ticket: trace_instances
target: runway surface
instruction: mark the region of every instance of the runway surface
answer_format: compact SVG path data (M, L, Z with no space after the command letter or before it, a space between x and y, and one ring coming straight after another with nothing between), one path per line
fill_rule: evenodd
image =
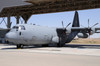
M64 47L26 47L23 49L16 49L16 46L2 45L1 43L0 48L0 66L100 66L100 45L76 45L70 44L72 45L67 45Z

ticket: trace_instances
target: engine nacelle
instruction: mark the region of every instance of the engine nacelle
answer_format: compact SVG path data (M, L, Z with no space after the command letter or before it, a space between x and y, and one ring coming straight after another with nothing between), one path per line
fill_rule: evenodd
M78 36L80 38L88 38L88 34L84 33L78 33L77 37Z

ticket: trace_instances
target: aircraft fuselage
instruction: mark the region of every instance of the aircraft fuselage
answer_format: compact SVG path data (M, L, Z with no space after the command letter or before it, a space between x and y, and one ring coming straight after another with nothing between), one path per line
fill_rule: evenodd
M17 25L12 28L6 35L7 40L11 43L16 44L26 44L24 45L31 44L44 44L55 43L55 41L54 43L52 39L55 37L57 37L57 35L56 28L45 27L41 26L31 25L21 24L23 25L19 24L21 25ZM58 40L58 39L59 38L55 39Z

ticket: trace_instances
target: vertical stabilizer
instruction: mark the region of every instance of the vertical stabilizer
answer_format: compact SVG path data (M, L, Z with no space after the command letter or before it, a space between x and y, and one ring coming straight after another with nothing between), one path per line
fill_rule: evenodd
M72 41L80 31L76 30L75 32L75 30L71 30L71 32L68 36L66 40L66 43L68 43ZM80 27L79 20L79 16L77 11L75 11L75 14L73 22L72 27Z
M79 16L77 11L75 11L74 19L73 22L72 27L80 27L79 20Z

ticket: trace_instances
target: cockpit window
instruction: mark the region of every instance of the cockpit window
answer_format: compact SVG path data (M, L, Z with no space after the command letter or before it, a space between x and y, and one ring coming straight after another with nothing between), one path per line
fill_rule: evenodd
M25 27L21 25L19 26L19 30L25 30Z
M13 29L20 30L25 30L25 27L21 25L19 26L14 26Z
M13 29L17 29L17 31L19 27L18 26L14 26Z

